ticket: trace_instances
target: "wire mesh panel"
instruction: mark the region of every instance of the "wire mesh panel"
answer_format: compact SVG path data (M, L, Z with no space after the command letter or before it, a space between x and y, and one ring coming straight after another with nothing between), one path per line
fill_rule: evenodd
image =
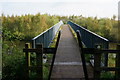
M37 36L32 39L32 42L33 46L31 47L35 48L35 45L38 43L42 43L44 48L45 46L46 48L49 47L49 46L51 42L54 38L60 27L63 23L61 20L60 22L59 22L47 30L43 32Z

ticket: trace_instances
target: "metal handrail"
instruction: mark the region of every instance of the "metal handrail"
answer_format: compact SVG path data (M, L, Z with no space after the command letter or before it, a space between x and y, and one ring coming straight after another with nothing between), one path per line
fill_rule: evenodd
M82 43L83 42L87 48L94 48L96 44L97 45L101 45L102 49L108 49L109 44L109 40L105 38L103 38L103 37L96 34L97 33L91 32L91 31L84 28L70 21L68 21L67 24L69 24L75 32L78 30L80 31ZM104 66L106 66L108 65L108 54L104 54L104 62L103 60Z
M73 21L68 21L67 24L68 24L72 27L75 32L78 30L80 30L81 36L81 38L85 45L89 48L93 48L95 43L97 44L98 43L104 43L105 44L103 48L108 49L109 41L109 40L101 36L100 36L97 34L89 30L82 27L77 24L72 22ZM89 40L86 39L85 41L85 38L89 38ZM95 40L95 38L97 39L99 40ZM90 43L93 45L89 45ZM87 44L88 42L89 44ZM86 43L86 41L87 41L87 42Z
M60 27L60 26L64 23L61 21L59 22L50 28L40 34L32 39L32 45L33 43L32 47L35 48L35 45L38 43L42 43L44 48L45 46L46 48L49 47L50 44L54 38Z

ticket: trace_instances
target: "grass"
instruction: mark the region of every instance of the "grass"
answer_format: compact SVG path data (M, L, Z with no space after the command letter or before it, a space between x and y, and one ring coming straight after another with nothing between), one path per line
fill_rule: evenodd
M75 39L77 40L77 35L75 31L74 31L70 25L68 25Z
M101 72L101 78L106 79L113 79L114 77L113 73L109 71L110 72Z

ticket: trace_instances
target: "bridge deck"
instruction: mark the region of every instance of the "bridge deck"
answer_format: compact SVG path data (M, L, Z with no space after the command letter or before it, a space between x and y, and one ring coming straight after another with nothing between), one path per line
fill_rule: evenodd
M84 78L84 75L82 65L81 58L79 50L79 47L77 42L69 28L68 25L63 25L62 27L61 36L57 51L54 65L51 78L52 80L55 79L72 79L77 80L77 79L79 80L80 78Z

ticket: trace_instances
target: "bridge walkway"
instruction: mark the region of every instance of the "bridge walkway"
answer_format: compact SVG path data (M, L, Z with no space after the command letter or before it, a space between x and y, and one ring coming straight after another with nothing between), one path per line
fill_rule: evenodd
M82 64L80 53L78 44L71 31L68 25L63 25L62 27L61 36L58 47L56 55L55 62L53 68L52 74L51 76L51 80L57 80L61 79L59 80L63 79L62 80L64 79L65 80L67 79L72 80L70 79L74 80L72 79L77 80L81 80L79 79L84 78L84 74ZM91 78L92 74L93 74L91 69L92 69L88 64L89 68L88 66L89 71L88 69L90 75L89 75Z

